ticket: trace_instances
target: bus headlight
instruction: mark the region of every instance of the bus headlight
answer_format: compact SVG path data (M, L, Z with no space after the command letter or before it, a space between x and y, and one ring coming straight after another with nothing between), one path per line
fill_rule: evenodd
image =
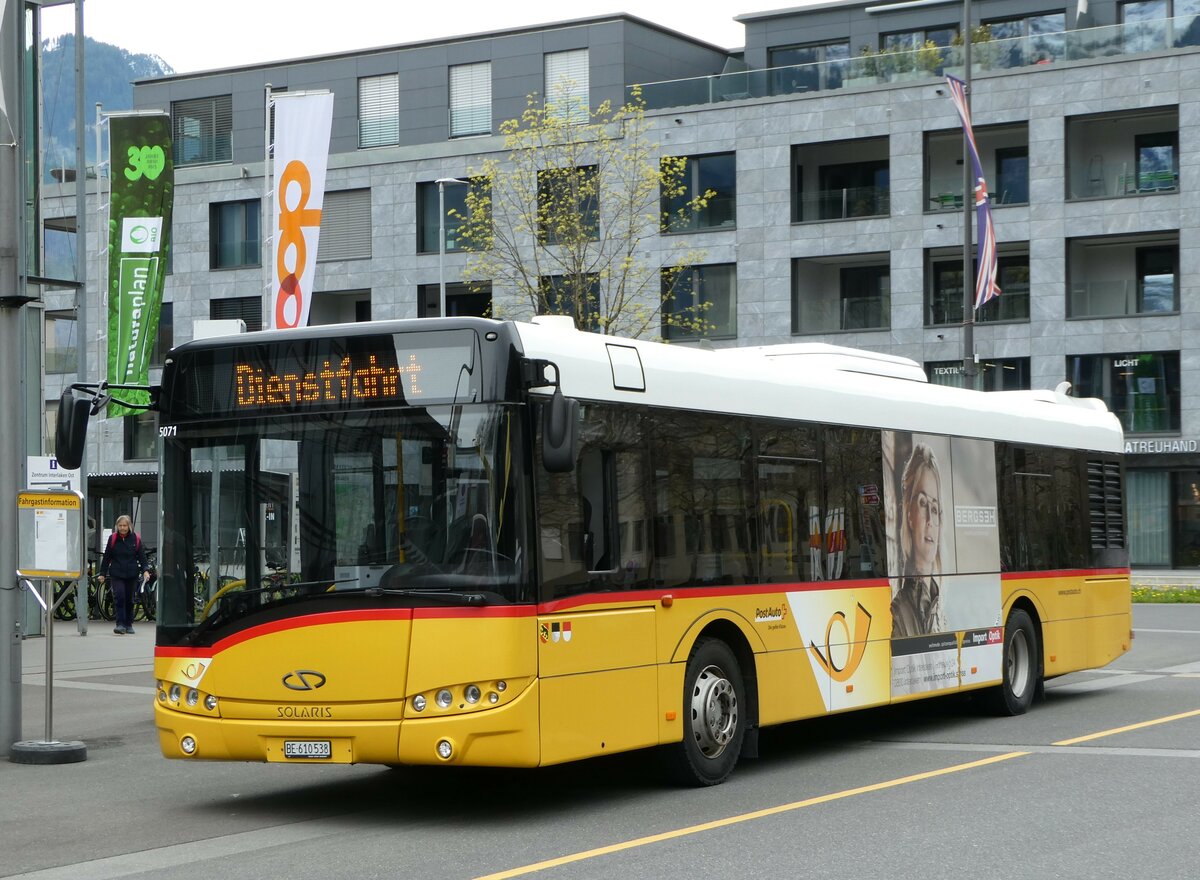
M217 697L214 695L207 695L204 701L205 708L210 711L215 711L217 707L218 703Z
M425 710L427 703L426 698L422 695L416 695L412 700L413 708L418 712L422 712Z
M472 684L465 689L465 698L468 703L473 704L478 702L481 697L481 692L479 686Z
M181 687L177 684L172 684L169 693L170 700L175 703L179 702L181 694Z
M188 690L186 697L186 702L189 707L192 707L197 705L199 701L199 692L194 688Z
M435 699L438 706L443 709L449 708L453 701L453 696L450 690L443 688L437 692Z
M193 737L189 736L184 736L180 742L180 747L184 754L191 756L196 752L197 745Z
M453 754L453 748L452 743L448 740L444 739L437 742L436 750L439 757L444 760L449 760Z

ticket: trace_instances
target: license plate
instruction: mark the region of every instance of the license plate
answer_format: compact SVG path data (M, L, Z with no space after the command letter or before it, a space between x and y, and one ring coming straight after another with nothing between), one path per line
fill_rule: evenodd
M331 742L327 740L319 741L284 741L284 757L289 758L320 759L330 758L332 754Z

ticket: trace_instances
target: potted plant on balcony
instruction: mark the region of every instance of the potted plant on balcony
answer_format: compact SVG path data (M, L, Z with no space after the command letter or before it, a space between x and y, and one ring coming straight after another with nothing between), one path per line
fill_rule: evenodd
M851 60L847 76L844 81L844 85L848 87L871 85L879 84L879 68L880 56L867 45L863 45L858 56Z
M993 41L990 25L982 24L971 30L972 69L986 70L991 68L996 59L996 46L990 45ZM965 68L963 62L963 40L961 32L955 34L951 42L952 52L950 57L954 64L943 67L943 74L963 78Z
M924 74L935 76L939 75L944 63L944 59L941 49L932 40L926 40L921 47L914 51L914 66L916 70Z

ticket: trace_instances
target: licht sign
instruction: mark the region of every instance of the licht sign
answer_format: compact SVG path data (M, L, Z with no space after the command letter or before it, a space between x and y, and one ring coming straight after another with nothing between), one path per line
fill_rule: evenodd
M333 93L282 94L274 98L275 114L274 179L271 215L273 228L273 260L272 300L269 311L270 325L274 330L307 326L309 320L319 236L333 107Z

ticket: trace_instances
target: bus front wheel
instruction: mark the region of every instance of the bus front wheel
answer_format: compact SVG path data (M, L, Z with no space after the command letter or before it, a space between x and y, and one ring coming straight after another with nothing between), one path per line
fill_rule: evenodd
M696 642L687 664L682 712L684 725L683 740L673 751L672 774L679 782L690 785L714 785L723 782L733 770L737 762L746 730L744 686L739 663L730 647L720 639L704 638Z
M1037 689L1040 676L1040 642L1036 628L1028 613L1017 607L1009 613L1004 632L1002 668L1003 674L1002 683L989 693L989 707L995 714L1013 716L1023 714L1030 708Z

